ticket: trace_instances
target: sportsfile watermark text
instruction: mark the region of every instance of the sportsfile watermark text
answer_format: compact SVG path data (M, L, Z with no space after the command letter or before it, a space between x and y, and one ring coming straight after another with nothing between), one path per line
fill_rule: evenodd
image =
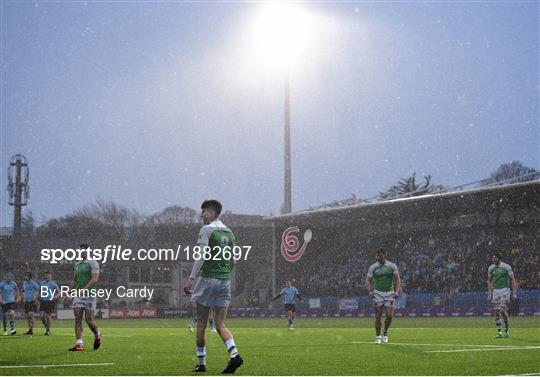
M63 261L74 262L72 261L93 260L103 263L110 261L168 261L185 260L189 261L208 260L212 260L216 261L223 260L247 260L251 246L236 246L232 247L228 246L223 247L217 246L212 247L208 246L186 246L178 245L176 249L170 248L142 248L135 250L128 248L124 248L120 245L108 245L103 249L93 249L69 248L65 249L57 248L45 248L41 250L41 261L48 262L52 264L56 264Z

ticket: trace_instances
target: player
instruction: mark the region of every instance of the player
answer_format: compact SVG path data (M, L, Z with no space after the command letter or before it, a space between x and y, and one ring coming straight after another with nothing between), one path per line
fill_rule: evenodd
M209 314L208 323L210 326L210 331L212 332L216 332L215 324L214 319L214 310L215 309L211 308ZM188 330L193 333L193 327L197 324L198 320L196 313L195 314L192 318L192 320L188 325ZM194 309L195 313L196 309Z
M14 317L16 305L16 299L19 295L18 287L14 279L14 275L9 272L4 275L4 280L0 282L0 292L2 296L2 300L0 302L2 308L3 316L3 334L4 336L8 335L7 328L7 320L9 317L10 326L11 330L10 334L15 336L16 332L14 320Z
M52 271L45 271L44 276L44 280L40 282L40 290L42 286L47 288L45 295L40 291L40 301L41 321L46 329L45 336L50 336L51 334L52 313L55 312L56 304L60 296L60 292L58 284L52 280Z
M285 283L285 287L283 287L278 295L271 299L272 302L280 297L283 297L283 302L288 319L288 330L294 330L294 326L293 321L296 315L296 307L295 303L297 298L302 302L302 299L297 288L293 286L291 279L287 279Z
M401 279L396 265L386 259L386 252L381 248L376 251L377 262L370 266L365 281L365 286L372 300L375 307L375 325L376 335L375 344L388 343L388 333L392 320L394 312L394 300L398 297L401 285ZM383 312L383 306L385 309L385 320L383 336L381 338L381 320Z
M102 336L93 320L97 300L95 296L87 295L79 295L73 301L72 305L75 318L75 327L76 345L68 350L73 352L84 351L83 338L83 324L82 326L83 315L88 326L94 335L93 349L98 350L102 343ZM75 271L73 280L71 286L78 290L88 290L93 293L95 286L99 279L99 266L96 260L86 260L75 263ZM89 249L89 245L85 244L81 244L80 249Z
M224 250L232 251L235 245L235 237L232 231L219 220L219 216L222 210L222 204L216 200L205 200L201 206L202 211L201 216L205 225L200 229L197 245L202 248L199 258L195 260L189 280L184 288L185 292L192 295L191 301L195 303L198 320L196 338L198 363L193 372L206 372L206 349L205 330L210 310L214 307L214 318L217 332L223 341L230 356L229 363L221 373L225 374L234 373L236 369L242 365L243 359L239 354L232 334L224 324L231 297L230 275L234 266L233 259L224 252ZM192 291L193 282L198 276L199 278ZM211 254L206 258L202 257L206 254Z
M23 335L33 335L33 330L35 322L34 317L38 310L37 304L39 303L40 287L36 281L32 280L32 275L29 271L25 275L25 280L23 283L23 291L24 309L27 319L28 327L28 331Z
M498 334L494 338L505 338L509 337L509 317L507 311L507 305L511 294L512 300L517 300L517 288L516 281L511 266L501 261L501 252L495 252L492 257L492 263L488 268L488 278L487 282L488 290L488 299L493 305L495 316L497 330ZM501 315L505 324L504 334L502 330Z

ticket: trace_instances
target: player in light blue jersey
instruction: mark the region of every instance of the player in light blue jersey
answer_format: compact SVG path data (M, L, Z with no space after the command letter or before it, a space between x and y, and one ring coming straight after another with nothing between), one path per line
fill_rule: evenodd
M47 288L44 294L40 294L40 310L42 313L41 317L41 321L46 329L45 336L51 336L51 331L50 333L52 318L52 314L55 310L56 304L60 296L60 292L58 284L52 280L52 272L47 270L44 274L44 279L40 283L40 289Z
M33 330L35 322L34 317L38 310L37 305L39 301L40 287L38 283L32 279L32 274L29 272L25 274L25 280L23 283L23 292L24 308L26 316L27 316L28 330L24 335L33 335Z
M10 334L15 335L16 333L14 321L14 316L16 305L16 300L19 295L18 287L14 279L14 275L9 272L4 275L4 280L0 282L0 293L2 297L0 303L2 308L3 316L3 334L4 336L8 335L7 328L7 319L9 319L11 331Z
M274 297L271 301L273 301L281 297L287 314L288 320L288 330L294 330L294 326L293 321L296 315L296 299L302 300L302 299L297 288L293 286L291 279L287 279L285 287L283 287L278 295Z

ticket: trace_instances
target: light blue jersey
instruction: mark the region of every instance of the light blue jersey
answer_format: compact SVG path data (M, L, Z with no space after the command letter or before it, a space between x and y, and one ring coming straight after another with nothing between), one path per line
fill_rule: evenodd
M1 281L0 284L0 292L2 296L2 301L5 303L10 303L15 302L15 296L17 288L17 285L15 281L11 280L9 281Z
M24 303L25 302L33 302L36 294L40 289L40 287L38 283L33 280L30 280L23 282Z
M41 295L40 300L42 302L51 300L53 298L52 291L53 290L55 290L55 294L59 292L59 288L56 282L44 280L40 282L40 289L45 286L48 287L47 292L45 295Z
M286 286L281 289L280 294L282 296L283 304L295 304L295 301L298 296L299 298L299 292L296 287L290 286Z

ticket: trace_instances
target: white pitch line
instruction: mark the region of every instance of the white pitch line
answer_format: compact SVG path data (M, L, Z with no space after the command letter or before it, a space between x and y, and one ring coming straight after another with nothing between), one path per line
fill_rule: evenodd
M469 349L447 350L439 350L425 351L423 352L430 353L449 353L464 352L485 351L489 351L510 350L514 350L535 349L539 349L540 347L540 346L526 346L522 347L516 347L494 348L483 348Z
M500 375L501 377L514 376L536 376L540 375L540 372L535 372L531 373L515 374Z
M114 363L79 363L75 364L61 364L39 365L18 365L4 366L0 366L0 369L5 369L26 368L40 368L61 367L67 367L88 366L107 366L114 365Z
M391 342L383 345L392 345L415 346L433 346L456 347L479 347L502 348L507 348L520 347L522 346L500 345L478 345L456 344L438 344L416 343L405 343L399 342L397 343ZM376 344L373 342L361 342L355 341L354 344Z

